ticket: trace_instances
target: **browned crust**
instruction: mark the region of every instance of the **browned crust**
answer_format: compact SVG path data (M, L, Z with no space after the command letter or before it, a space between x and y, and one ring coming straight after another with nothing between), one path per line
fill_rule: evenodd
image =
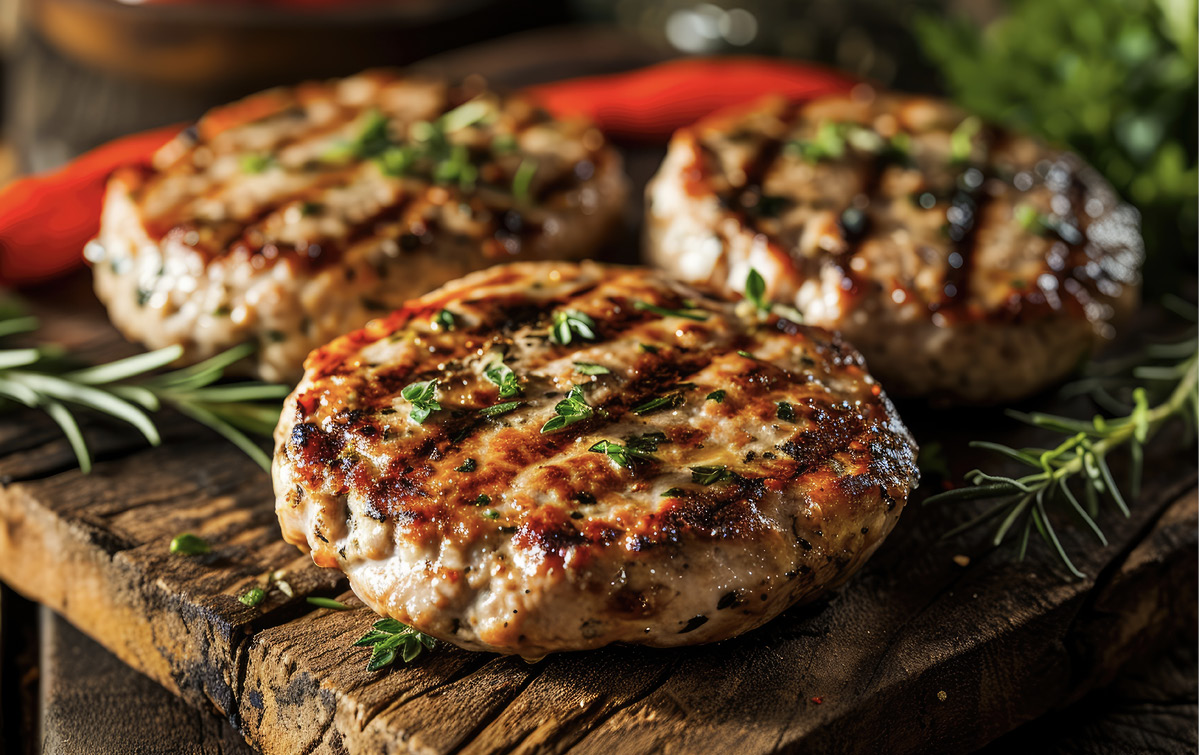
M541 280L550 266L509 266L471 277L471 286L436 292L313 353L307 362L308 376L296 393L277 454L308 490L324 490L369 502L370 516L394 522L398 539L420 544L443 538L484 538L501 531L512 535L513 546L561 566L567 550L600 553L616 543L630 554L691 539L722 541L759 536L765 498L800 491L827 512L865 494L902 502L916 476L913 445L878 386L867 375L861 356L836 336L773 316L756 329L740 326L729 305L705 294L662 283L655 273L631 269L594 270L561 263L553 266L564 281L581 281L561 296L517 295L488 297L487 290L515 279ZM604 435L606 427L637 419L630 408L676 390L695 408L716 388L728 393L705 423L774 422L781 399L795 406L795 430L768 458L744 459L730 485L687 485L681 495L630 508L619 520L577 522L594 502L615 502L649 486L667 465L655 460L620 469L601 454L583 454L561 464L579 434ZM655 342L656 352L640 354L605 378L612 390L595 405L596 415L562 433L540 433L540 420L509 424L508 416L488 420L478 410L499 402L497 387L461 369L466 358L510 341L517 330L547 331L552 310L575 309L594 318L598 339L585 347ZM404 437L387 427L402 387L430 378L454 389L440 400L444 409ZM520 494L497 522L479 517L478 497L508 495L519 472L540 465L539 494L553 502L523 505ZM362 348L383 339L421 338L423 359L375 366L365 364ZM659 426L649 414L644 430L663 430L672 458L685 461L709 441L705 429L674 423ZM687 300L710 315L704 323L675 317L675 341L659 341L662 316L633 308L637 300L672 309L682 308ZM427 319L443 307L468 310L479 319L463 331L431 331ZM528 372L571 354L581 346L548 344L520 368ZM470 475L452 472L475 452L481 432L491 433L486 460ZM727 382L683 388L703 369L721 362ZM796 363L742 356L765 345L773 350L803 353ZM551 406L565 391L548 393Z
M289 208L320 203L326 191L354 184L361 160L330 161L314 160L295 169L313 174L310 184L255 208L251 216L210 221L197 217L189 206L198 198L219 196L230 182L212 184L199 196L182 192L176 201L151 213L144 203L166 184L196 173L211 161L231 151L228 135L240 128L306 119L306 108L318 103L338 110L337 116L319 125L311 123L299 131L286 131L259 154L275 154L291 145L328 135L382 107L378 101L366 105L341 103L335 95L340 79L269 90L211 111L157 153L154 168L119 170L113 185L131 192L134 202L142 206L143 225L150 239L194 252L207 264L230 255L249 259L258 270L283 262L309 271L335 264L358 240L379 235L397 239L403 249L433 245L437 234L462 233L441 228L437 218L444 208L464 204L485 221L472 228L469 235L480 244L486 258L497 261L512 258L525 249L536 249L544 230L536 220L526 216L508 200L498 200L486 192L466 192L453 183L440 184L421 177L395 178L406 185L393 202L385 202L369 216L353 222L343 236L307 238L301 246L271 240L267 224ZM531 195L532 205L551 209L561 207L589 176L604 172L617 157L599 134L581 122L563 122L558 127L585 147L585 157L577 162L546 162L540 167ZM389 70L376 70L357 75L354 80L371 82L385 101L390 89L412 84L441 87L437 114L444 113L485 92L477 81L454 85ZM528 100L515 96L500 100L495 129L517 139L529 128L550 123L550 116ZM473 159L479 170L479 184L508 192L521 156L491 156L483 145L472 146Z
M1076 157L988 125L981 127L969 160L958 166L929 164L944 157L945 147L922 148L909 163L894 160L886 149L874 153L848 148L844 156L815 167L812 188L789 197L792 187L782 177L785 164L797 161L789 144L801 136L812 138L822 122L857 123L889 139L900 133L916 141L929 134L948 135L967 115L945 103L928 97L875 93L862 87L850 95L838 95L799 106L774 97L751 107L724 112L677 132L671 149L689 151L693 157L683 176L687 192L697 198L714 196L725 214L741 232L762 236L769 254L798 282L811 277L819 265L833 266L843 276L840 310L851 311L866 294L922 303L937 326L969 321L1017 322L1062 314L1102 323L1113 316L1111 306L1127 312L1135 297L1143 248L1135 220L1094 235L1092 227L1122 205L1108 183ZM841 212L851 206L864 208L866 231L853 232L840 223L816 259L797 256L794 220L765 217L748 208L774 188L790 209ZM923 212L947 219L938 237L919 238L900 252L914 258L901 267L922 272L921 280L882 272L881 259L897 251L883 248L876 234L896 228L885 216L899 203L914 203L926 193L933 201ZM1068 227L1061 232L1018 232L1010 242L1027 248L1012 253L1012 267L979 258L978 250L987 238L1010 233L1014 206L1020 203L1059 216ZM732 141L753 142L749 155L732 170L716 155ZM822 171L842 171L850 183L827 195L820 190Z

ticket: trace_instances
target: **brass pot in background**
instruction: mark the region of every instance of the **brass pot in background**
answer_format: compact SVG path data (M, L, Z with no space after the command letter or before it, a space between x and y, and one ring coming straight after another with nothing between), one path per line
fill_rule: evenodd
M562 6L533 0L153 0L131 3L113 0L0 0L0 23L7 27L5 57L4 137L16 153L20 170L45 170L97 144L134 131L193 119L210 107L267 87L312 78L347 75L372 66L401 65L451 48L562 20Z

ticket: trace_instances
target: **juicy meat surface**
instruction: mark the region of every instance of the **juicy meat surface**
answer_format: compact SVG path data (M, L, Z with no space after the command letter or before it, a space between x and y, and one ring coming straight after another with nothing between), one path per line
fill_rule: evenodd
M1136 211L1120 202L1106 182L1073 155L983 123L944 102L927 98L878 93L861 86L855 93L794 105L776 99L709 119L675 134L664 164L647 189L647 256L652 263L680 278L741 294L751 267L765 276L769 297L797 308L806 323L839 330L864 353L870 368L892 393L971 402L1005 401L1027 395L1062 377L1101 340L1112 335L1112 322L1135 305L1143 253Z
M345 571L356 594L374 610L461 646L530 657L621 642L668 646L715 641L744 632L840 583L864 562L895 524L917 479L914 442L858 353L834 333L751 312L650 270L583 263L506 264L457 280L310 354L304 378L288 399L275 435L273 475L283 537L311 553L316 564Z
M619 157L597 130L582 122L556 121L522 98L501 98L470 78L461 84L374 70L345 79L271 90L213 111L158 152L151 170L120 170L109 182L99 235L86 252L93 265L97 293L124 335L153 347L182 344L192 362L246 340L259 344L256 372L267 380L297 380L307 352L447 281L495 263L515 259L580 258L595 251L618 221L627 191Z

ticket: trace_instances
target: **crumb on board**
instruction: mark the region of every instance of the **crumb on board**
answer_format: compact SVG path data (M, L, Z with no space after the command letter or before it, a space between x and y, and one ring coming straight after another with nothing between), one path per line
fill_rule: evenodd
M937 699L941 702L945 702L948 697L947 693L943 690L939 690L937 694Z
M960 554L954 556L953 559L954 562L961 567L965 567L969 565L970 561L969 557L965 555Z

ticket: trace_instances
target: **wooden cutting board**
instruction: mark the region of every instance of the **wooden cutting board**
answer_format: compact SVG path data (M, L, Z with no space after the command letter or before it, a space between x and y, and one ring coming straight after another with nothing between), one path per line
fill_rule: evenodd
M366 672L367 650L350 646L374 621L335 573L318 569L278 536L269 477L220 438L180 417L163 416L164 445L149 449L137 435L95 420L85 426L98 463L85 477L53 423L32 411L0 416L0 578L25 595L49 606L124 660L195 706L225 716L264 753L329 752L737 752L966 752L1112 678L1121 666L1159 648L1196 623L1196 464L1193 450L1168 438L1154 444L1146 462L1146 485L1128 521L1111 512L1101 520L1111 542L1101 549L1077 528L1062 528L1065 546L1088 579L1072 580L1040 546L1021 564L1006 551L990 552L979 536L942 543L939 535L974 509L909 507L882 550L840 592L816 604L797 608L747 636L705 647L662 650L620 647L547 658L536 664L443 646L410 666ZM44 335L95 361L133 352L109 326L83 275L32 295L45 324ZM969 438L987 437L1021 445L1038 436L990 411L937 412L917 404L900 407L920 441L942 441L957 476L979 461L963 448ZM287 600L276 590L259 608L244 607L236 597L265 574L283 568L296 596ZM192 558L170 556L168 542L182 531L196 532L216 545L213 554ZM335 597L357 608L343 612L315 609L303 600L310 595ZM630 154L634 176L644 181L659 154ZM1087 414L1088 406L1052 407Z
M90 476L80 474L66 442L49 420L32 411L0 417L0 577L22 593L54 609L127 662L196 706L225 716L265 753L314 752L597 752L710 751L917 752L970 750L1111 678L1121 665L1170 641L1196 621L1196 473L1194 451L1167 438L1154 444L1146 462L1146 484L1129 520L1111 513L1102 519L1111 545L1100 549L1076 528L1065 528L1065 546L1089 579L1069 579L1042 547L1020 564L1006 551L989 553L976 538L941 543L937 536L969 513L966 509L909 507L879 553L839 593L817 604L794 609L758 631L717 645L671 650L618 647L548 658L536 664L443 646L412 665L369 674L366 650L350 647L375 618L365 607L343 612L314 609L302 600L309 595L331 596L360 607L337 573L318 569L278 536L269 477L231 446L181 417L163 417L164 445L149 449L137 435L95 420L85 430L99 460ZM36 299L46 335L94 361L132 352L106 322L83 274ZM957 473L977 461L961 450L969 436L1001 438L1018 445L1032 441L1031 433L984 411L939 412L913 404L900 409L920 440L941 440ZM245 607L236 597L264 574L283 568L296 594L290 601L276 591L260 608ZM190 558L168 554L173 535L194 531L217 546L209 556ZM965 568L953 560L964 553L972 558Z

